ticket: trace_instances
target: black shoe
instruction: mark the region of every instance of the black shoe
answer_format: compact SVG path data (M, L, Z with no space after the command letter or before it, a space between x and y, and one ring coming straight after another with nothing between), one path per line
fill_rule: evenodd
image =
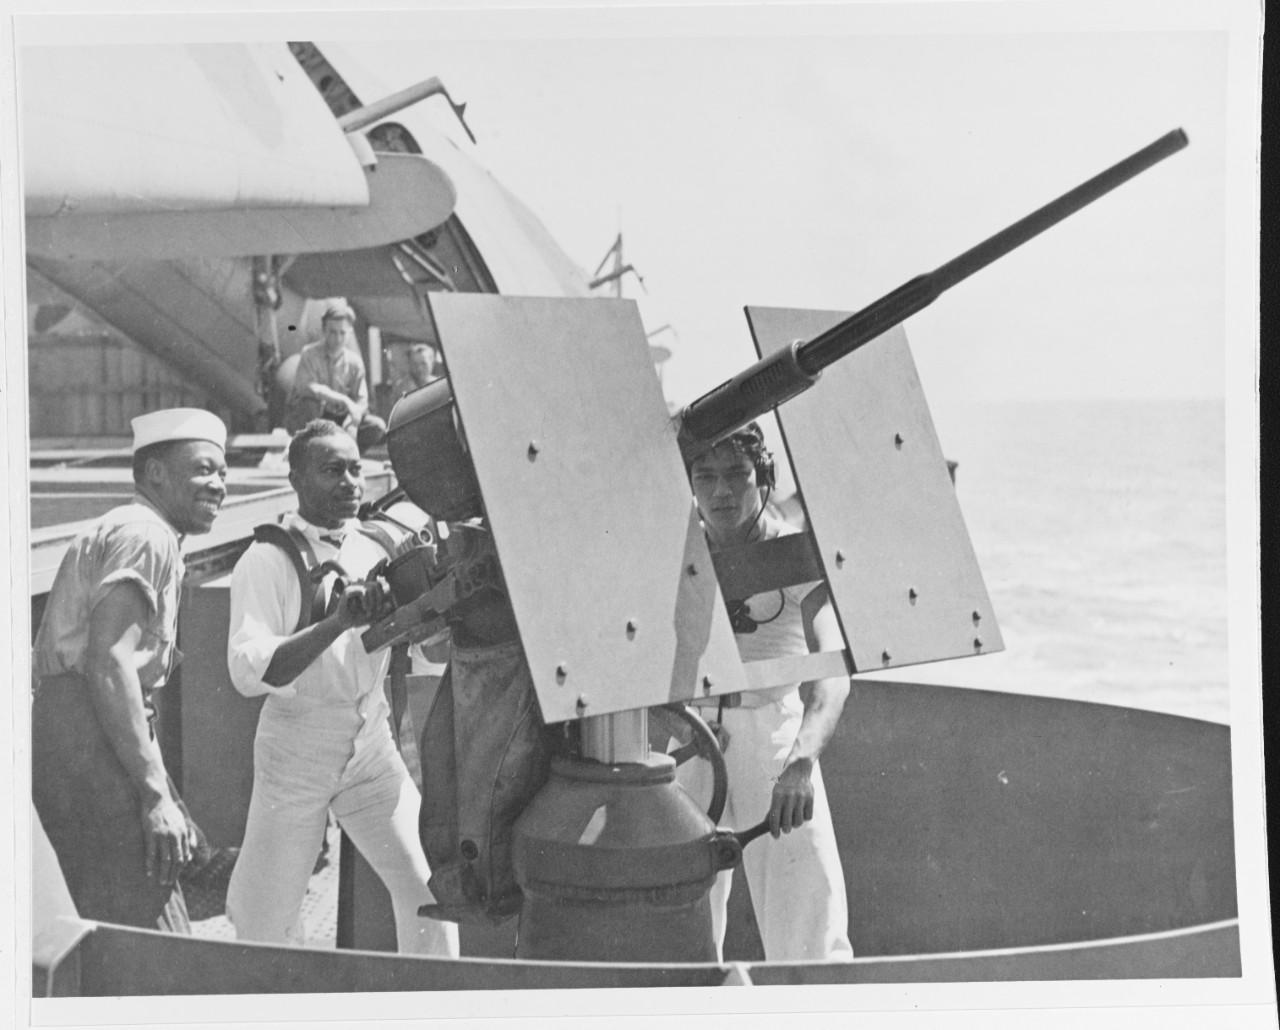
M240 851L238 847L211 848L198 853L180 874L180 879L183 885L205 890L220 890L225 891Z

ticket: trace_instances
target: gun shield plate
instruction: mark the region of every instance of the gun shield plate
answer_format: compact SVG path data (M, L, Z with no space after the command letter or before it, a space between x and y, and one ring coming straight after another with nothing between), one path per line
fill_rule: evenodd
M820 559L856 669L861 672L998 651L1003 644L903 330L899 325L825 369L818 385L778 408L778 417ZM766 355L799 339L810 340L848 316L841 312L751 307L746 311L759 354Z
M448 365L451 382L543 716L553 722L741 690L746 681L675 441L675 431L651 362L648 344L634 302L608 299L531 298L450 293L429 295L430 308Z

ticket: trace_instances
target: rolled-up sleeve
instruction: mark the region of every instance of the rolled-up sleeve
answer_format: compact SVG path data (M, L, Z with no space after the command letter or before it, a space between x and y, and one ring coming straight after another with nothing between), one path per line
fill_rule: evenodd
M160 524L135 521L106 535L98 558L100 573L92 588L89 605L91 612L116 583L132 582L144 596L150 613L158 611L156 584L170 582L174 576L179 554L174 534Z
M233 569L230 586L230 621L227 656L228 672L237 691L247 697L272 694L287 698L296 697L297 691L294 685L273 686L262 679L278 647L290 636L297 621L301 600L295 572L287 556L273 544L253 543Z

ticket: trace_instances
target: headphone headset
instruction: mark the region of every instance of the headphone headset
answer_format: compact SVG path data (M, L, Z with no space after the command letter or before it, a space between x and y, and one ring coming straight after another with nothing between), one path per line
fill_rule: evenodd
M776 473L775 464L771 452L764 450L755 463L756 478L759 486L772 492L776 485Z
M732 434L729 439L733 441L752 462L756 474L757 486L771 492L776 488L776 468L772 453L765 448L763 432L754 420L742 429Z
M756 477L756 484L761 489L771 492L776 488L776 468L772 453L765 448L763 432L755 421L722 439L716 446L728 443L751 461ZM692 461L687 461L685 465L686 475L692 477Z

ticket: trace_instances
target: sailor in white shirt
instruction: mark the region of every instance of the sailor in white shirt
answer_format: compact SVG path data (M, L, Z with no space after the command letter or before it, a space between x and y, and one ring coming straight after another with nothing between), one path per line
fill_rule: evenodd
M255 541L232 572L228 667L233 684L244 696L266 695L254 743L254 784L244 841L228 889L227 912L240 940L301 944L305 936L300 910L330 812L386 885L393 901L400 952L455 958L459 952L457 925L418 917L418 907L435 901L427 885L431 874L418 837L419 794L392 739L383 684L390 652L365 653L359 633L368 620L358 582L344 591L331 613L295 632L304 598L291 558L276 545ZM284 523L304 533L320 562L336 561L350 579L361 580L386 553L378 543L359 532L356 512L363 494L361 463L355 442L333 422L315 421L301 429L290 446L290 481L298 496L298 509Z
M767 816L773 837L743 850L743 865L767 961L846 961L854 957L848 933L847 894L836 837L819 764L820 754L833 735L851 687L847 675L716 699L716 720L727 741L724 751L729 787L723 818L727 825L748 826ZM772 461L759 426L754 421L695 459L689 467L691 482L711 551L797 532L765 511L765 498L773 483ZM729 607L741 658L748 661L843 648L839 626L822 585L804 584L758 594ZM710 897L717 949L723 949L732 876L727 870L718 877ZM682 767L677 780L697 798L710 789L710 769L704 762L691 762Z

